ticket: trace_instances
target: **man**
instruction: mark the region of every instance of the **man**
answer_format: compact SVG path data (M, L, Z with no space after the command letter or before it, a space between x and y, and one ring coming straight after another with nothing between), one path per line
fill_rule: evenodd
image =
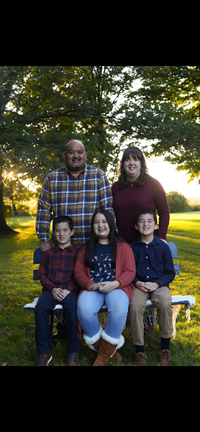
M45 181L39 198L36 223L36 229L40 242L40 247L43 252L52 247L52 243L49 238L49 233L51 217L52 212L54 217L62 214L70 216L73 220L75 233L72 240L73 244L79 246L86 242L89 238L90 232L90 224L92 216L97 207L102 206L114 214L112 200L112 196L110 186L105 173L101 170L86 164L87 154L84 146L82 142L78 140L72 140L66 144L65 152L62 154L66 165L48 174Z

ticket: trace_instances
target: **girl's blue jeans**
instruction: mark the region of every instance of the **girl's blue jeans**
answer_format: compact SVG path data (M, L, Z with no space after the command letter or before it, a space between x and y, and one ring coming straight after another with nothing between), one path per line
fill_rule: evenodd
M105 303L108 310L109 315L105 331L106 334L112 338L119 339L120 336L125 326L128 310L129 305L129 301L128 297L124 291L120 289L116 289L108 293L102 293L98 291L84 291L81 295L78 301L77 312L78 318L82 328L87 336L91 338L99 332L100 328L97 314Z

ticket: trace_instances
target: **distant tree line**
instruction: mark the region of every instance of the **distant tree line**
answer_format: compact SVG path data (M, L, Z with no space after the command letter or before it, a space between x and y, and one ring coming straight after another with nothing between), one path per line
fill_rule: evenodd
M39 192L32 192L27 188L23 185L23 197L19 187L13 190L11 195L10 189L7 195L7 199L4 205L5 216L8 217L18 215L36 215L37 207L37 201ZM194 211L200 211L200 204L194 204L190 205L186 197L182 194L175 191L170 192L166 194L170 211L170 213L174 213Z
M172 192L167 193L167 198L170 211L170 213L175 213L193 211L200 211L200 204L196 204L192 205L189 204L187 198L183 195L182 194L175 191L170 191Z

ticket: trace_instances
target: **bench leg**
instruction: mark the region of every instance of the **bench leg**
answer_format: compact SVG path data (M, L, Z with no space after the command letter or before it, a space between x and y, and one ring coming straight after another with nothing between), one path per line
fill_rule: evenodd
M53 330L53 324L54 316L54 312L51 313L50 322L50 324L51 334Z
M172 324L173 330L172 335L173 339L175 339L176 333L176 319L178 315L181 308L181 305L174 305L173 308Z

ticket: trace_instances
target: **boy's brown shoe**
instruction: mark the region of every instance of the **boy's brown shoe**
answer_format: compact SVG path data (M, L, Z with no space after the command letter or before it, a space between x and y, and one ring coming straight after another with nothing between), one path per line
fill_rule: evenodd
M161 349L160 356L160 362L161 366L170 366L171 364L171 362L170 351L166 349L162 350Z
M76 353L69 353L67 364L67 366L79 366L79 354L78 352Z
M38 355L36 366L47 366L50 362L52 359L52 357L51 352L47 352L49 353L45 353L44 355Z
M135 358L136 362L136 366L144 366L146 362L146 358L147 358L145 351L144 353L142 352L140 352L136 354Z

